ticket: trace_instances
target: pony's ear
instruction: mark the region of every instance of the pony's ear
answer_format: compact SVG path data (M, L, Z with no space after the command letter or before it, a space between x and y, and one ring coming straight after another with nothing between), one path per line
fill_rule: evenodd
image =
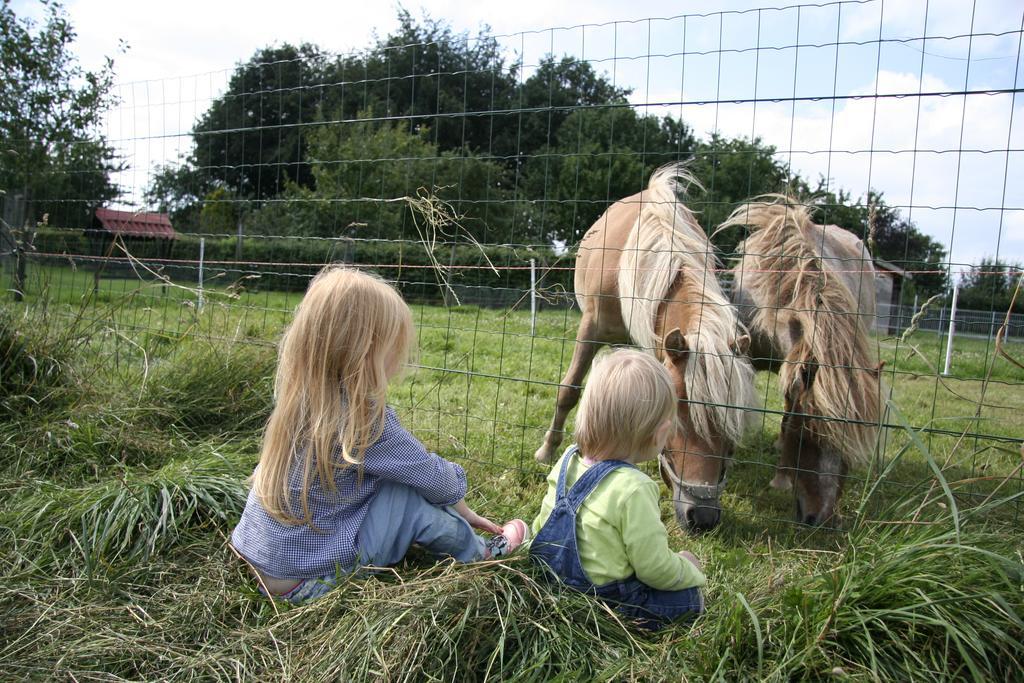
M887 361L881 360L877 365L871 372L875 379L879 379L882 373L882 371Z
M745 334L732 340L729 345L734 354L739 355L746 355L749 349L751 340L749 335Z
M689 350L684 336L681 332L679 328L673 328L665 337L663 341L666 354L675 361L680 361L684 360Z

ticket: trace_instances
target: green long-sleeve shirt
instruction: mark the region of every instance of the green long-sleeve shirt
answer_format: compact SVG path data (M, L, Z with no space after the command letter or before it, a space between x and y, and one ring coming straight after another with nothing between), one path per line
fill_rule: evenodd
M693 564L669 549L667 531L660 518L658 485L641 471L631 468L619 468L608 474L583 502L577 514L577 543L581 564L590 581L597 586L634 575L643 583L658 590L678 590L705 585L706 577ZM561 462L560 458L547 477L548 489L540 511L532 525L533 536L540 531L554 506ZM567 491L588 468L579 455L575 455L567 467L566 478Z

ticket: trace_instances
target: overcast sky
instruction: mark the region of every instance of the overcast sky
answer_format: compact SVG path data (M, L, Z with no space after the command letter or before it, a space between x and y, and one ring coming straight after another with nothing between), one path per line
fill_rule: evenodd
M586 59L621 86L633 88L632 102L642 110L681 117L700 134L757 135L776 146L781 157L806 177L824 176L859 197L870 187L879 189L923 230L951 246L953 263L972 263L986 255L1024 261L1024 96L1011 93L1024 82L1021 42L1024 6L1020 0L894 0L788 7L777 0L680 3L648 0L572 2L526 0L504 3L429 0L402 4L417 17L424 12L472 35L487 23L505 48L510 62L522 60L526 73L546 52ZM187 149L194 120L224 88L235 65L269 44L312 42L333 53L360 50L397 27L397 3L353 2L130 2L119 0L76 0L66 6L79 38L74 47L85 67L96 67L106 54L114 57L122 104L108 116L107 132L132 166L122 180L129 201L139 201L154 163L172 160ZM35 2L14 1L18 15L39 15ZM847 99L841 96L877 93L911 97ZM956 93L966 90L987 94L917 97L917 93ZM128 44L127 52L118 53L119 38ZM793 97L824 100L769 101Z

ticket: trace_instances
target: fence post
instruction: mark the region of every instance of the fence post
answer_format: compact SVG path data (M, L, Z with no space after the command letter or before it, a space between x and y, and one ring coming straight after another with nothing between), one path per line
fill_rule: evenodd
M205 238L201 237L200 240L199 263L198 270L198 290L197 309L201 310L203 306L203 272L205 249Z
M23 300L27 277L26 273L27 259L28 252L33 250L35 235L35 228L30 226L26 219L22 228L17 250L17 286L15 292L15 300L19 302Z
M536 260L532 258L530 260L530 289L531 311L531 336L535 336L536 324L537 303L536 298Z
M235 253L235 261L239 263L242 259L243 231L243 219L240 212L237 222L237 239Z
M15 301L22 301L23 287L25 276L24 247L26 216L26 206L23 195L19 193L6 196L3 206L3 221L0 233L0 254L6 255L1 257L11 266L11 285L10 290ZM20 225L22 235L15 234Z
M954 290L951 304L947 340L944 369L942 374L947 377L950 373L951 357L955 331L956 323L956 313L959 288L959 279L954 284Z

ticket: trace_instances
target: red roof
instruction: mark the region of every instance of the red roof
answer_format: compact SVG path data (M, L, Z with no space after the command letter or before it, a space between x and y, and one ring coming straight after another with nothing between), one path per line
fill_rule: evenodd
M178 237L171 224L167 214L123 211L102 208L98 208L95 215L102 227L110 233L125 236L174 240Z

